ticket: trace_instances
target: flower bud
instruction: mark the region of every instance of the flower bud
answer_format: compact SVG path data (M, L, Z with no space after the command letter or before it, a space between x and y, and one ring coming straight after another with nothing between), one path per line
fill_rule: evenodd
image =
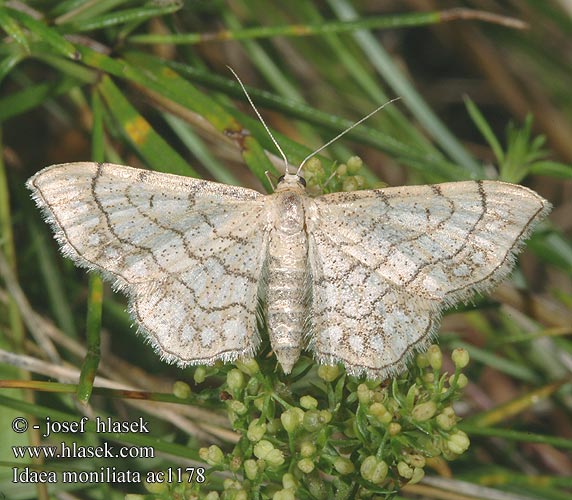
M390 435L390 436L394 436L398 434L401 430L401 426L399 423L395 422L391 422L388 427L388 431Z
M317 451L315 446L312 441L303 441L300 445L300 455L305 458L313 456L316 452Z
M253 358L248 358L250 359L236 361L235 363L238 369L242 372L250 376L254 376L255 374L259 373L260 369L257 361Z
M416 357L416 364L419 368L423 369L429 366L429 360L426 353L418 353Z
M300 397L300 406L305 409L309 410L312 409L316 409L318 406L318 402L314 397L307 395Z
M423 468L418 467L414 467L412 476L408 484L415 484L422 480L425 474Z
M347 177L343 179L342 184L342 191L347 192L355 191L359 189L359 184L357 180L352 176L353 177Z
M346 163L348 170L349 173L353 175L356 174L363 165L363 163L362 159L358 156L353 156L348 159Z
M248 428L247 433L247 438L252 442L256 442L260 441L266 432L266 424L262 422L258 418L251 421Z
M331 421L333 417L332 413L328 410L320 410L319 415L319 417L321 421L323 424L327 424Z
M272 500L296 500L295 494L295 490L290 488L286 488L275 492L272 497Z
M191 387L186 383L182 381L177 381L173 384L173 388L172 390L174 395L179 399L188 399L191 394Z
M413 419L419 422L423 422L428 420L432 418L435 414L437 410L436 402L432 401L428 401L426 402L417 404L413 409L411 413Z
M442 366L442 353L438 345L431 345L427 351L427 357L429 361L431 367L435 370L440 370Z
M468 379L464 373L459 373L457 378L456 383L457 388L461 389L465 387L468 383ZM453 385L456 375L457 374L453 374L449 379L449 385Z
M202 366L198 366L195 370L193 376L193 378L196 384L199 384L203 382L206 378L207 371L205 367Z
M411 454L406 456L406 460L408 464L414 467L418 467L421 468L425 467L426 463L426 460L424 456L417 454Z
M305 163L304 167L304 171L309 174L318 175L324 175L324 170L321 162L318 157L312 157Z
M360 469L360 473L363 478L370 482L374 484L379 484L383 482L387 475L388 471L388 467L386 463L382 460L378 460L374 455L367 457L362 463Z
M266 440L262 440L255 444L253 451L254 455L258 458L267 462L269 466L273 466L276 467L283 464L285 460L282 451L274 447L272 443Z
M247 410L246 406L241 401L235 400L233 400L228 403L228 408L237 415L242 415L246 414Z
M244 462L243 466L246 478L252 481L256 480L257 477L259 472L259 468L256 461L253 459L248 459Z
M447 445L450 451L458 455L462 454L468 449L470 445L470 441L466 433L460 430L458 430L451 435L447 441Z
M436 422L439 428L440 428L447 431L452 429L456 423L456 418L452 417L448 415L444 412L441 413L436 416Z
M319 430L322 426L322 420L320 417L320 412L317 410L310 410L306 412L305 411L302 424L305 429L310 432L314 432Z
M241 390L245 385L244 375L239 369L233 369L228 372L227 377L227 384L230 390L234 392Z
M463 348L457 348L452 351L451 357L454 364L457 369L461 369L465 368L468 364L470 360L469 354L467 350Z
M323 380L327 382L333 382L339 375L339 369L338 365L320 365L318 369L318 376Z
M297 466L303 473L308 474L312 472L314 470L315 466L314 462L309 458L303 458L297 462Z
M372 392L368 387L366 384L363 383L358 385L357 390L357 395L358 399L361 404L369 404L371 401L373 393Z
M374 403L369 406L369 414L373 416L376 420L383 424L388 424L392 421L392 416L387 410L385 406L381 403Z
M339 474L344 475L350 474L355 471L355 467L352 462L348 459L344 457L337 457L333 463L334 467Z
M342 163L337 166L335 173L337 177L343 177L347 175L348 173L347 165L343 163Z
M282 477L282 484L285 489L294 489L298 488L299 484L299 483L293 474L289 473L285 473Z
M222 464L224 460L224 453L219 447L215 445L211 445L210 447L206 448L199 448L199 454L200 458L208 464L208 465L215 466Z
M400 461L397 465L397 469L400 476L406 479L411 479L413 475L413 468L409 466L406 462L402 461Z
M301 409L296 407L292 407L281 414L280 419L283 426L286 431L290 434L296 432L302 423L304 417L304 413Z

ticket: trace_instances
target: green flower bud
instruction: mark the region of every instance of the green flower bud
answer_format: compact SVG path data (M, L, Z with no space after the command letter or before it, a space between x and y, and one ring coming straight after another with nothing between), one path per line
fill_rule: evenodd
M240 489L241 486L239 482L229 478L223 480L223 488L225 491L232 490Z
M233 500L249 500L249 496L247 492L245 490L241 489L235 492Z
M219 447L215 445L211 445L210 447L206 448L199 448L199 454L200 458L208 464L212 466L216 466L221 465L224 461L224 453Z
M429 361L431 367L435 370L440 370L442 367L442 353L438 345L431 345L427 351L427 357Z
M302 423L304 417L304 413L302 409L296 407L292 407L281 414L280 419L285 430L290 434L296 432Z
M300 455L303 457L309 457L313 456L316 452L317 451L315 446L312 441L303 441L300 445Z
M273 444L266 440L260 440L254 447L253 452L256 457L262 460L265 460L269 466L276 467L283 464L285 460L284 455L279 449L274 448Z
M271 434L275 434L282 430L283 426L280 419L276 418L267 422L267 433Z
M425 384L430 385L434 383L435 379L435 374L432 372L427 372L422 375L422 379Z
M461 389L465 387L468 383L468 379L465 375L464 373L459 373L457 378L456 385L457 387ZM449 384L453 386L454 380L456 375L454 373L449 379Z
M451 357L454 364L457 369L461 369L465 368L468 364L470 360L469 354L467 350L463 348L457 348L452 351Z
M357 185L358 190L363 189L366 185L366 178L361 175L357 175L353 176L353 178L355 181Z
M230 457L229 468L232 472L237 472L242 467L243 463L242 457L238 456L239 455L235 455Z
M251 421L248 428L247 433L247 438L252 442L256 442L260 441L266 432L267 428L266 424L262 422L258 418Z
M370 482L374 484L379 484L383 482L387 475L388 471L388 467L386 463L382 460L378 460L374 455L367 457L362 463L360 469L360 473L363 478Z
M388 427L388 431L390 435L390 436L394 436L398 434L401 430L401 426L399 423L395 422L391 422Z
M378 421L383 424L388 424L392 421L392 416L387 410L385 406L381 403L374 403L369 406L369 414L373 416Z
M195 370L193 376L193 378L196 384L199 384L203 382L206 378L207 371L205 367L202 366L198 366Z
M443 407L442 413L450 417L456 418L457 416L452 406L448 406L444 408Z
M371 401L373 395L373 391L370 390L366 384L363 383L358 385L357 390L357 395L358 399L361 404L369 404Z
M273 445L270 441L266 440L262 440L256 443L254 447L253 452L256 457L260 459L265 459L267 455L275 449Z
M328 410L320 410L319 415L320 419L324 424L328 424L332 419L333 417L332 413Z
M336 176L339 177L343 177L347 175L347 165L343 163L342 163L338 165L336 169Z
M416 357L416 364L420 369L427 368L429 365L429 360L426 353L418 353Z
M426 460L424 456L417 454L410 454L405 457L406 462L410 465L414 467L418 467L423 468L426 464Z
M296 500L295 494L295 490L293 489L288 488L277 491L273 494L272 499L273 500Z
M415 484L419 482L424 477L425 473L424 474L424 469L419 467L415 467L413 470L413 473L411 478L408 484Z
M318 157L312 157L305 163L304 167L304 171L308 174L312 174L316 176L320 176L324 174L324 170L321 161Z
M411 413L413 419L419 422L423 422L428 420L432 418L435 414L437 410L437 404L433 401L427 401L429 402L420 403L416 405L413 409Z
M309 410L312 409L316 409L318 406L318 402L314 397L307 395L300 397L300 406L305 409Z
M257 477L259 472L259 468L256 461L253 459L248 459L244 462L243 466L246 478L252 481L256 480Z
M227 377L227 384L230 390L234 392L240 391L245 385L244 375L239 369L233 369L228 372Z
M282 477L282 484L285 489L294 489L298 488L299 484L299 483L293 474L289 473L285 473Z
M182 381L177 381L173 384L173 388L172 390L174 395L179 399L188 399L191 394L191 387L186 383Z
M323 423L320 417L320 412L317 410L310 410L306 412L305 411L302 424L305 429L310 432L316 432L321 428Z
M250 376L256 375L260 370L259 366L256 360L252 358L245 360L239 360L235 363L238 369L242 372Z
M438 415L437 414L436 421L437 425L442 429L447 431L452 429L456 423L456 418L452 417L448 415L444 412L443 412Z
M339 365L320 365L318 369L318 376L323 380L327 382L333 382L339 375Z
M309 474L314 470L315 466L314 462L309 458L303 458L297 462L297 466L303 473L308 474Z
M168 484L165 482L151 482L143 481L143 485L146 490L151 493L158 495L162 493L166 493L168 489ZM138 496L143 500L145 498L142 496ZM134 499L137 497L130 497Z
M343 179L342 184L342 191L347 192L355 191L359 189L359 184L355 177L347 177Z
M355 467L352 462L348 459L344 457L337 457L333 463L334 467L339 474L344 475L350 474L355 471Z
M219 496L218 492L214 491L210 491L204 498L204 500L220 500L220 496Z
M228 402L228 408L234 413L238 415L243 415L247 413L247 407L241 401L235 400L231 400L233 401Z
M362 159L358 156L352 156L346 162L349 173L353 175L356 174L363 165L363 163Z
M451 435L447 441L447 445L450 451L458 455L462 454L468 449L470 445L470 441L466 433L460 430L458 430Z
M411 479L413 475L413 468L409 466L406 462L402 461L400 461L397 465L397 469L400 476L406 479Z

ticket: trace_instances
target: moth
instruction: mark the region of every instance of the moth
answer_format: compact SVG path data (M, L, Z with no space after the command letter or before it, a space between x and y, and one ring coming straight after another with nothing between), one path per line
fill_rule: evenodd
M261 342L256 319L260 310L267 326L271 346L284 372L289 374L303 349L311 351L318 362L329 364L342 363L350 374L382 379L403 370L410 354L427 346L436 333L443 309L489 289L506 278L525 239L550 210L550 204L529 188L497 181L471 181L326 194L313 198L307 195L303 177L286 172L272 194L264 195L254 190L112 164L83 162L50 166L29 179L27 185L52 228L64 254L80 266L98 272L129 297L129 311L139 329L165 361L184 366L254 357Z

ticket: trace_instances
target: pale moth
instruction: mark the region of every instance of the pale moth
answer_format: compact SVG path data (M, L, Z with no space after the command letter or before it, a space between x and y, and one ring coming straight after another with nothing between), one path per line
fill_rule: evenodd
M425 347L435 335L443 309L491 288L506 277L524 240L550 210L550 204L529 188L497 181L473 181L333 193L312 198L305 193L305 179L286 170L272 194L264 195L255 190L106 163L83 162L54 165L43 169L28 180L27 187L53 229L63 253L81 267L98 271L129 297L129 311L139 329L163 359L180 367L253 357L260 343L256 311L262 306L271 346L284 372L289 374L303 349L311 351L318 362L328 364L342 363L350 374L382 379L403 370L410 354Z

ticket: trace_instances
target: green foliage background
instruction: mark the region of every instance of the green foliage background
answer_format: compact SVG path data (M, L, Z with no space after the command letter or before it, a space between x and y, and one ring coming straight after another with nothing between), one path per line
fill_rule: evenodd
M115 0L0 2L0 113L2 158L0 168L0 422L6 438L0 447L0 492L10 499L52 498L66 490L80 498L122 498L127 494L164 498L414 498L569 498L572 472L571 388L572 248L570 241L572 156L570 31L572 20L564 2L525 0L506 8L492 1L362 2L345 0L274 2L251 0L200 2L150 2ZM282 376L266 344L256 363L181 370L163 364L135 334L124 311L124 300L62 258L23 185L29 176L49 164L72 161L108 161L268 190L267 170L278 176L284 167L265 131L255 118L227 65L238 72L293 165L393 95L402 97L330 147L312 173L312 188L332 190L493 177L530 186L556 205L552 217L533 236L513 276L491 296L445 315L437 348L413 362L408 373L394 380L363 383L334 368L320 372L308 355L303 357L290 377ZM206 483L155 485L106 483L41 485L11 483L13 466L42 469L98 471L101 467L147 471L191 466L207 468ZM49 460L44 464L16 462L11 447L20 444L57 444L63 440L96 447L106 441L153 447L162 454L156 459L102 460ZM151 434L101 435L90 426L85 434L42 440L39 432L13 433L10 422L23 415L42 424L46 418L77 421L84 415L134 420L141 415L150 421ZM458 360L468 352L473 362L466 367ZM357 153L364 162L358 169L350 158Z

